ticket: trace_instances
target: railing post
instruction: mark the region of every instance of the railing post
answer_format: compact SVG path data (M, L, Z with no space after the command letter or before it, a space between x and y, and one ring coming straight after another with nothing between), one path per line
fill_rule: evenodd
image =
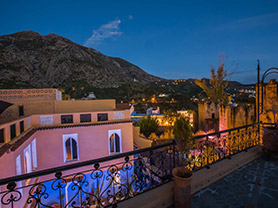
M257 96L257 121L259 124L260 120L260 64L259 60L257 60L258 64L257 65L257 94L256 92Z
M173 156L173 168L177 167L176 166L176 164L175 160L176 156L175 143L173 145L173 154L172 152Z
M231 143L229 146L229 139L231 139L231 131L229 131L228 134L228 140L227 138L228 146L227 144L229 151L228 159L231 159Z
M238 153L240 150L240 132L238 128L237 130L237 134L238 140L237 138L238 142Z
M206 137L206 142L207 150L207 154L206 163L207 161L206 168L209 169L210 168L209 165L209 145L208 147L209 142L208 141L209 137L207 135Z
M248 133L248 129L246 126L245 131L245 135L244 133L245 138L244 142L245 140L245 146L244 151L247 152L248 150L247 151L248 147L249 136Z

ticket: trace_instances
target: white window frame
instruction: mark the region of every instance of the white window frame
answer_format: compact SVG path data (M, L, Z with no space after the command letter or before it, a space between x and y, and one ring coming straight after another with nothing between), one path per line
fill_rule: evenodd
M24 173L30 173L32 172L32 160L31 149L31 145L29 144L24 150L24 168L25 166L26 163L28 165L29 163L31 167L26 167L26 170L24 169L24 171L27 171L27 172ZM29 161L25 161L26 159L25 155L26 155L27 152L29 155ZM28 172L28 168L30 171Z
M108 145L109 155L117 154L122 153L122 142L121 129L117 129L115 130L109 130L108 133ZM110 145L110 138L112 134L116 134L114 133L118 134L118 135L120 139L120 143L119 141L120 145L120 152L111 152ZM114 144L114 147L116 147L116 144Z
M16 158L16 175L20 175L22 174L21 163L21 157L19 154ZM21 188L19 190L23 197L22 187L21 189L22 185L22 181L18 181L17 184L17 188Z
M31 144L32 154L33 170L37 168L38 167L37 162L37 153L36 142L36 138L34 138Z
M74 134L64 134L63 137L63 151L64 163L71 161L74 161L79 160L79 151L78 138L78 134L76 133ZM77 159L73 159L69 160L65 159L67 158L66 145L66 143L67 139L68 139L71 138L75 140L77 145Z

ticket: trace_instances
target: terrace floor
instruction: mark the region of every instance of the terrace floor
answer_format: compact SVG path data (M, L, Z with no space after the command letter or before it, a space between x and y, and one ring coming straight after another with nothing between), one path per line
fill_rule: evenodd
M198 207L207 208L234 208L232 207L241 208L245 207L250 208L278 208L278 160L267 160L260 158L244 166L236 170L236 171L217 182L198 192L193 196L192 195L191 206L193 208L200 208Z

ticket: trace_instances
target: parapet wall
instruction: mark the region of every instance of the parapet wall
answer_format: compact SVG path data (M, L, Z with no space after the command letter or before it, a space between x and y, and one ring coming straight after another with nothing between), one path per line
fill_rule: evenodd
M64 101L48 100L26 100L22 99L24 100L12 101L13 105L7 108L1 115L0 120L0 124L6 123L23 117L38 114L45 114L66 113L90 112L112 111L116 109L115 99L99 100L68 100ZM23 111L23 115L19 115L19 108L22 107Z
M61 91L51 88L45 88L43 89L0 89L0 100L3 100L9 102L19 101L28 100L28 101L33 100L62 100L62 96Z

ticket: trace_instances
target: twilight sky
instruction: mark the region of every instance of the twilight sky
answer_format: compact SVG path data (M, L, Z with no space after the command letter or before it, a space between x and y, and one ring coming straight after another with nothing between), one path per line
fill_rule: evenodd
M233 69L237 69L230 79L246 83L254 83L256 79L256 72L257 58L261 61L262 71L272 66L278 66L278 2L271 0L263 1L253 0L206 1L164 0L112 0L105 0L71 1L55 0L41 1L15 0L1 2L0 15L0 36L24 30L33 30L43 35L54 33L65 37L75 42L98 50L106 55L123 58L140 67L149 73L165 78L181 79L209 77L211 63L217 67L218 57L223 52L228 58L228 64L235 63Z

